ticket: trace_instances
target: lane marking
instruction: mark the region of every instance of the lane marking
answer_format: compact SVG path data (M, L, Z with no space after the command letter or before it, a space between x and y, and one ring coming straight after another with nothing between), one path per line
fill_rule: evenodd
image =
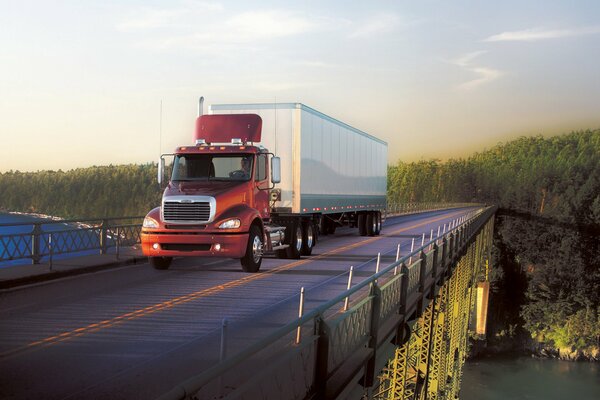
M312 262L349 250L369 244L380 239L449 218L465 211L458 211L433 219L427 219L422 222L382 235L373 237L362 241L337 248L321 254L280 266L264 272L250 275L228 282L195 292L184 295L105 320L29 343L15 349L0 354L0 359L9 356L41 346L48 346L87 334L92 333L115 326L124 322L139 318L205 297L257 280Z

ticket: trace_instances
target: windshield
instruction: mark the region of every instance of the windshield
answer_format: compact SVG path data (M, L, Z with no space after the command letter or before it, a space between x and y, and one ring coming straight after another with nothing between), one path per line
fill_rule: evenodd
M220 155L208 154L183 154L175 156L171 181L185 181L208 180L231 181L248 181L251 177L253 155L233 154Z

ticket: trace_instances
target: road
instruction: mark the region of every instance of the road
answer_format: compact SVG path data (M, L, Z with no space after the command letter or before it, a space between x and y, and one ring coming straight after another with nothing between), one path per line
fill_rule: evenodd
M419 243L424 232L429 239L430 231L466 214L469 209L459 209L388 218L379 237L360 237L355 229L338 229L335 235L321 237L311 256L297 260L264 259L259 274L243 274L237 260L206 258L176 259L168 271L157 271L147 264L123 267L0 293L0 398L5 399L145 399L157 397L185 379L215 364L219 359L221 323L225 317L228 321L226 350L229 355L297 317L299 288L306 287L305 310L309 310L346 289L348 267L354 266L354 284L374 273L376 253L382 252L382 266L395 260L397 244L401 244L401 254L408 254L413 237Z

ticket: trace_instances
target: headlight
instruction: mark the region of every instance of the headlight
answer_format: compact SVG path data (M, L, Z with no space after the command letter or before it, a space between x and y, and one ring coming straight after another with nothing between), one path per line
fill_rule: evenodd
M159 226L158 222L154 219L150 217L145 217L144 221L143 222L143 227L146 228L158 228Z
M219 229L235 229L240 227L241 223L242 222L238 219L230 219L225 221L219 225Z

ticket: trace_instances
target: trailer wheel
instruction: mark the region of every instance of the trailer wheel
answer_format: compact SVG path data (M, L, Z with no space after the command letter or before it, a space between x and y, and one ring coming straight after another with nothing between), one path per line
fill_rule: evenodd
M323 215L322 215L319 222L319 228L320 234L324 236L328 234L327 224L327 220L325 216Z
M261 232L260 228L255 225L251 227L245 256L240 259L243 271L246 272L253 273L258 271L260 267L262 261L263 251L263 244Z
M376 227L377 223L376 222L375 212L368 212L366 218L366 227L367 235L369 236L373 236L375 235Z
M156 269L159 270L164 270L168 269L171 263L172 259L172 257L149 257L150 264Z
M316 233L312 221L308 220L310 221L305 221L302 225L302 245L300 253L303 255L307 256L311 255L314 246L316 242Z
M290 228L290 239L289 246L290 247L286 248L287 254L287 258L296 259L300 258L301 252L303 245L303 241L302 226L300 222L296 222L287 226Z
M359 213L358 216L358 225L359 235L361 236L365 236L367 235L366 222L366 214L364 213Z
M375 235L379 235L381 231L382 225L382 221L381 212L377 211L375 213L376 226Z

